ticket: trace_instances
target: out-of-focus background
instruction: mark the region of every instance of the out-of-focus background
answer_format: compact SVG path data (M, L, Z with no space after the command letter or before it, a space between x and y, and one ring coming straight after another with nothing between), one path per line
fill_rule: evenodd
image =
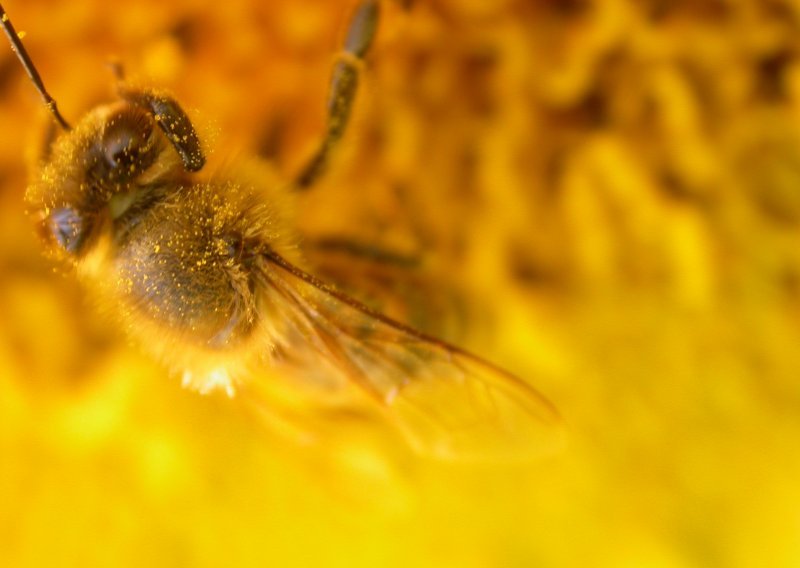
M564 415L570 441L562 453L530 463L459 465L419 458L369 423L343 423L324 445L296 448L238 401L192 394L99 311L69 271L42 256L22 200L48 117L10 50L0 49L0 564L4 566L251 566L276 565L371 566L797 566L800 562L800 38L800 3L790 0L416 0L406 13L390 1L366 73L354 124L329 174L299 207L299 227L307 234L344 235L425 257L430 277L454 307L456 324L443 334L522 376L548 395ZM300 167L320 135L330 65L354 3L350 0L195 1L3 1L68 120L114 95L106 62L117 56L131 73L170 90L211 133L216 159L261 153L288 177Z

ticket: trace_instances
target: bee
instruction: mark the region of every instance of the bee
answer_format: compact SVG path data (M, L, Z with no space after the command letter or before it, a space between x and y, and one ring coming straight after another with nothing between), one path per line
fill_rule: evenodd
M12 47L61 130L27 188L26 199L38 232L49 249L72 265L81 281L105 297L128 332L168 366L182 374L184 386L201 393L251 394L270 408L294 400L374 409L403 432L414 449L442 458L526 455L550 447L560 431L558 415L551 403L527 383L471 353L387 317L318 278L299 251L291 202L299 191L311 189L324 172L333 151L345 132L359 83L360 65L373 42L380 14L379 0L362 0L353 13L342 51L331 73L327 128L319 148L301 174L290 184L278 179L259 161L246 162L226 172L205 173L205 148L189 116L169 93L128 83L120 73L116 100L92 109L73 126L64 119L1 5L0 20Z

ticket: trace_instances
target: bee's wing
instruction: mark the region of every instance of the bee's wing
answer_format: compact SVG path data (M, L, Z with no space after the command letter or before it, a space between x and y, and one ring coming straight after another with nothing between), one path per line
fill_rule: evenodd
M524 457L549 451L560 441L560 420L553 406L535 390L517 378L465 351L420 333L373 311L294 266L275 253L262 256L260 272L271 317L280 319L285 326L280 336L285 343L278 348L293 355L288 363L317 382L321 368L324 374L338 373L367 393L398 425L417 449L445 458Z

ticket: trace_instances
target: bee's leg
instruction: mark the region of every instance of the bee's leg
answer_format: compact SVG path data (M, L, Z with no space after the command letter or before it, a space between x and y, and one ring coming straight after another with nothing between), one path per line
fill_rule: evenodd
M378 265L386 265L403 269L418 269L422 263L422 258L418 255L404 253L383 248L374 244L338 236L308 238L304 245L307 255L323 255L327 256L334 254Z
M205 163L205 158L199 138L190 120L183 109L172 97L160 95L144 89L131 88L125 84L125 67L119 59L111 59L106 63L117 82L117 92L121 98L144 109L153 115L159 126L180 156L186 171L195 172L201 170Z
M156 93L148 90L131 89L121 85L118 89L119 96L128 102L138 106L152 114L157 123L181 158L185 170L189 172L199 171L204 165L206 160L200 140L194 127L186 113L174 98Z
M379 21L380 0L363 0L358 6L351 20L343 48L335 65L331 76L327 106L328 119L325 136L314 156L301 172L296 181L296 186L301 189L309 188L321 175L325 170L330 154L344 134L351 112L358 86L360 67L372 44Z

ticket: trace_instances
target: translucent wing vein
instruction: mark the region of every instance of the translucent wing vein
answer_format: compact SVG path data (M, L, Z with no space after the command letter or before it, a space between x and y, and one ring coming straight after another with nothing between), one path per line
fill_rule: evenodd
M268 254L263 257L260 271L270 294L266 300L274 313L287 327L285 350L291 354L313 350L314 356L293 356L288 361L301 374L317 375L321 371L340 374L348 382L361 388L402 430L417 449L444 458L523 457L550 451L560 443L560 421L554 407L534 389L516 377L459 348L423 334L381 315L297 268L278 255Z

